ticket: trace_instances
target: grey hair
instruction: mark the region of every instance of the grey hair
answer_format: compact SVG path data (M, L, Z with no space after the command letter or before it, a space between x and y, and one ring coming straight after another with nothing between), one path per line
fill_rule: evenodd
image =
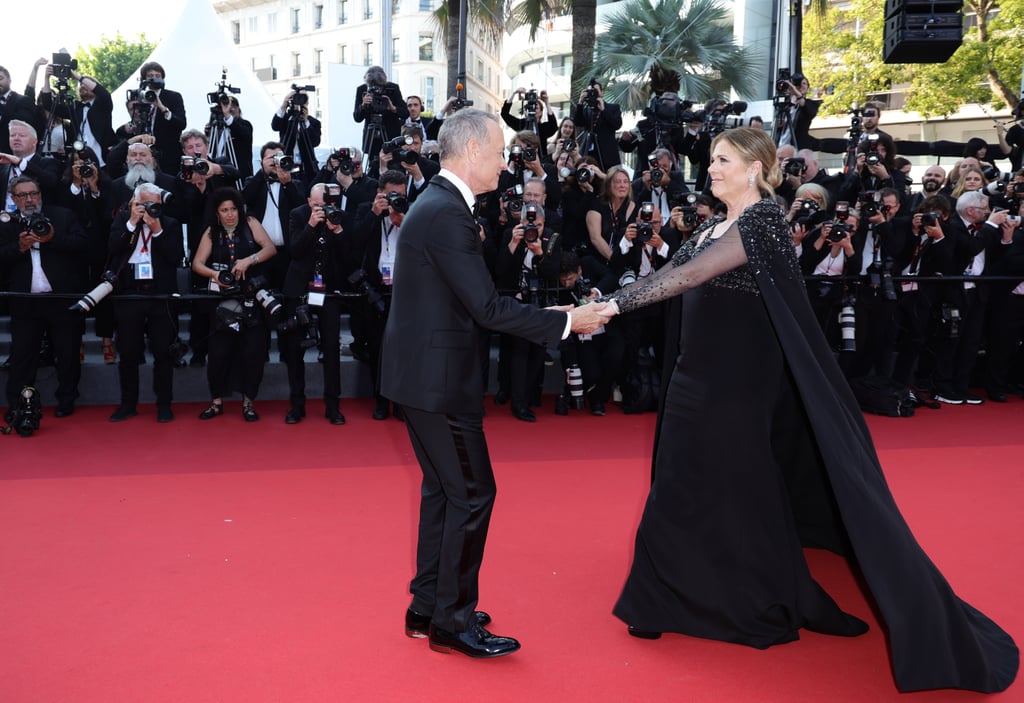
M152 183L141 183L134 189L133 199L138 200L143 194L156 195L163 201L165 191L157 185Z
M9 121L9 127L18 126L24 128L29 131L33 138L38 138L38 133L34 126L28 123L21 120L14 119Z
M387 82L387 75L383 68L379 66L369 66L364 75L364 80L367 85L377 85L384 86Z
M440 162L465 155L468 143L473 139L482 144L486 142L488 135L487 121L499 124L497 115L473 108L464 108L445 119L439 131L438 138Z
M956 212L962 216L966 213L968 208L973 207L983 208L989 203L989 199L987 195L980 191L968 191L960 196L956 202Z

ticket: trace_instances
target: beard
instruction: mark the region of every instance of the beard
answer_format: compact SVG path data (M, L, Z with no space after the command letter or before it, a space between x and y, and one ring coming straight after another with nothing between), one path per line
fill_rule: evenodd
M941 182L934 181L928 180L929 181L924 181L922 185L924 192L929 193L934 193L939 191L941 187Z
M154 168L143 164L133 164L128 170L125 176L125 183L131 186L135 186L140 182L151 183L155 183L155 179L156 173Z

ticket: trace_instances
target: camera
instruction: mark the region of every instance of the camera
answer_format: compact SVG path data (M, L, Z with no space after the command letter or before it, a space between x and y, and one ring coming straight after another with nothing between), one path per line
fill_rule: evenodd
M52 223L45 215L37 212L27 216L17 216L23 230L41 237L49 234L52 228ZM0 222L9 222L13 217L11 213L0 213Z
M789 91L789 82L791 81L792 75L790 68L778 68L777 77L775 85L775 90L777 95L782 96L788 95Z
M404 194L396 192L388 192L386 197L388 205L395 213L405 214L408 210L409 206L409 202L407 198Z
M592 110L597 110L599 97L598 87L598 83L596 79L592 78L589 83L588 88L584 91L583 104Z
M384 86L377 84L372 84L367 87L367 92L371 97L371 102L368 107L368 111L374 114L383 114L389 111L391 102L384 92Z
M640 208L638 218L636 225L637 239L640 242L645 244L651 240L654 233L653 226L654 206L652 202L643 202Z
M879 136L876 134L868 134L865 139L868 146L868 150L865 157L865 163L868 165L875 165L881 162L882 158L878 150L879 146Z
M96 167L89 161L79 162L77 167L80 178L85 179L92 178L96 173Z
M292 84L291 89L294 93L288 103L288 112L292 115L300 115L303 107L307 107L309 99L308 92L315 92L316 89L314 85L309 85L301 86L297 84Z
M522 209L522 222L524 229L524 241L528 243L535 243L539 238L539 229L536 221L539 208L537 204L532 202L524 205Z
M838 316L841 335L841 351L846 352L856 352L856 322L854 302L851 295L843 299L844 300Z
M843 241L850 230L850 226L847 222L849 215L849 203L846 201L840 201L836 203L835 214L835 218L830 231L826 238L827 241L834 244Z
M294 157L284 153L278 153L273 156L274 163L280 170L294 173L298 171ZM272 174L275 181L277 178L276 174Z
M308 304L303 303L296 306L294 314L277 326L278 333L290 333L300 330L304 333L299 345L303 349L309 349L319 344L318 328L314 323L313 315Z
M97 286L68 308L69 312L79 312L83 314L87 313L112 292L116 281L116 275L113 271L107 270L101 276L101 281Z
M18 405L11 410L8 429L3 431L7 434L12 428L20 437L29 437L39 428L42 415L42 408L37 389L30 386L25 386L19 391Z
M877 191L865 191L860 194L858 201L858 207L861 217L866 219L874 216L878 214L880 210L879 203L879 195Z
M894 265L894 261L892 257L886 257L883 263L874 262L870 264L867 270L870 286L880 291L885 300L891 301L895 301L897 298L894 282L892 276L892 270Z
M566 152L573 152L578 149L578 145L576 141L573 137L567 137L563 142L562 146L562 150Z
M345 175L351 175L355 169L355 163L352 149L348 148L340 148L331 154L330 159L338 161L338 171Z
M339 225L343 223L345 216L345 211L340 207L341 197L341 189L340 185L333 183L325 184L323 192L323 204L322 209L326 220L332 225Z
M727 116L732 115L739 116L747 110L748 104L743 101L736 101L728 103L721 99L712 99L705 104L705 118L703 130L712 136L716 136L727 128ZM733 117L733 127L741 123L738 117Z
M591 182L593 178L593 172L589 168L583 167L578 167L573 174L577 183L582 184Z
M524 168L525 163L537 160L537 152L535 148L528 146L523 146L519 144L510 146L508 163L515 166L517 170Z
M226 106L230 104L232 99L231 94L241 94L241 89L233 87L227 83L226 76L227 71L223 68L221 79L217 86L217 90L207 94L207 99L210 106L214 106L221 105ZM219 113L219 109L214 112Z
M502 194L502 197L506 202L507 207L510 212L520 212L523 206L522 196L524 188L521 184L517 184L509 188Z
M63 83L72 78L72 72L78 69L78 61L70 56L65 50L60 52L53 53L51 62L53 75L59 82Z
M369 283L365 270L361 269L357 269L348 277L347 281L366 297L366 302L379 313L383 314L385 310L385 302L383 296L374 286Z
M648 165L650 166L649 175L650 188L658 187L665 176L665 172L660 166L657 155L654 153L648 154Z
M179 179L184 180L189 180L195 175L203 176L208 174L210 169L210 164L199 157L184 155L181 158L181 167Z
M673 127L682 126L698 117L691 110L693 103L687 100L680 101L674 93L670 94L666 93L660 96L653 97L649 107L644 110L644 114L652 118L662 126Z
M138 90L136 99L144 103L151 104L155 103L158 98L158 92L164 88L165 84L164 80L159 78L140 79L140 86Z
M921 213L920 222L922 227L933 227L942 220L941 213L937 211L929 211Z
M798 177L802 176L807 171L807 167L805 159L801 157L790 157L785 164L783 170L786 175Z
M157 219L161 217L163 210L163 204L160 202L143 202L143 206L148 216L152 218Z
M405 164L411 165L416 163L419 156L416 151L408 148L415 142L412 136L399 136L387 142L383 145L382 150L385 154L391 155L393 159Z

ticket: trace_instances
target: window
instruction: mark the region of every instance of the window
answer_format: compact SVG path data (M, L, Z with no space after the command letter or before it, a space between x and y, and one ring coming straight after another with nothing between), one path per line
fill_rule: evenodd
M348 64L348 47L344 44L339 44L338 47L338 59L339 63L344 64Z
M433 40L431 35L419 35L419 61L434 61Z
M235 20L231 22L231 29L232 39L234 44L240 44L241 25L240 21Z
M301 56L299 52L293 52L291 56L292 58L292 76L296 77L301 75Z
M434 4L432 0L419 0L419 10L422 12L431 12L435 9Z
M254 33L258 32L258 16L252 16L248 18L248 30L250 33Z
M562 56L557 56L552 59L552 72L554 75L561 76L570 75L572 71L572 57L569 55L560 55Z
M482 60L478 59L477 62L477 69L476 76L478 80L482 81L484 76L484 65Z
M314 49L314 66L313 70L314 74L322 74L323 56L324 53L322 49Z
M396 62L400 61L400 39L396 37L393 37L392 42L392 61Z
M267 32L272 34L277 31L277 13L271 13L267 15Z
M363 45L364 47L364 65L369 66L373 65L373 41L364 41Z
M299 33L300 29L300 9L294 8L290 10L291 16L291 34Z
M372 0L363 0L363 19L373 19L373 7Z
M393 0L392 5L392 16L400 14L400 0Z
M320 30L323 26L323 5L318 4L313 6L313 30Z
M423 106L424 110L434 111L435 97L434 77L426 77L424 80L424 91Z
M339 0L338 5L338 24L345 24L348 22L348 18L349 0Z

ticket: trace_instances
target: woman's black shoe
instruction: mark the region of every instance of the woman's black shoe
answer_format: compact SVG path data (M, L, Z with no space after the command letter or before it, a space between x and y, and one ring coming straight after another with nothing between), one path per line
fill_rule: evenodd
M285 420L285 424L298 424L305 416L305 410L302 408L292 407L286 415Z
M199 419L204 420L208 420L220 415L223 413L223 408L222 404L216 403L211 403L211 405L205 410L200 413Z
M628 628L628 632L631 636L643 639L656 640L661 638L662 634L661 632L641 630L631 625Z
M255 422L259 420L259 415L255 410L251 402L243 403L242 412L243 419L247 422Z

